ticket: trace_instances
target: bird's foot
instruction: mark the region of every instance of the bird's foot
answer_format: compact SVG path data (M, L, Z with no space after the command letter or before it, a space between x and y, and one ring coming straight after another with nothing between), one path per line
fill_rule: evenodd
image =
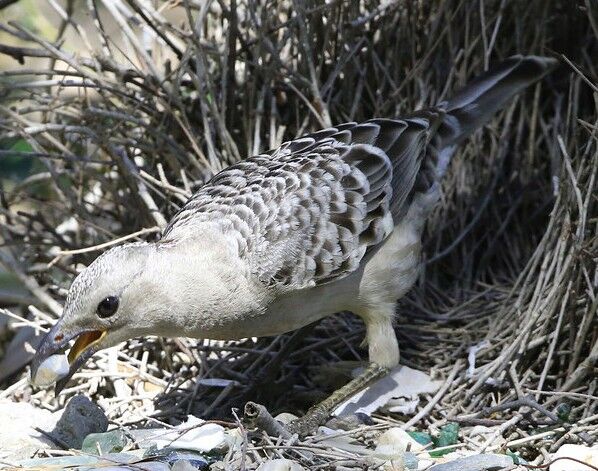
M336 408L348 399L375 381L387 375L390 369L371 363L364 372L339 389L334 392L328 397L321 402L310 408L305 415L291 422L286 428L291 433L295 433L300 436L304 436L313 432L317 427L325 422Z

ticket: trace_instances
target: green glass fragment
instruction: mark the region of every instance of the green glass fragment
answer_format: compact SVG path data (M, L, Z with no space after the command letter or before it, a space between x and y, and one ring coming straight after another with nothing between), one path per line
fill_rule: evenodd
M87 453L103 455L108 453L119 452L123 450L127 444L127 437L123 431L118 429L102 433L93 433L86 436L83 442L81 450Z

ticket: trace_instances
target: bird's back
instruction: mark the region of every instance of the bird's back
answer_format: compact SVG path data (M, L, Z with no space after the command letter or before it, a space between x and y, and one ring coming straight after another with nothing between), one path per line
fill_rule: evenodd
M311 134L282 144L279 148L237 163L217 174L191 198L165 229L163 239L191 236L197 228L207 224L216 227L235 244L239 255L260 282L284 290L293 290L320 285L343 278L357 269L365 258L388 237L405 216L415 195L429 191L444 172L456 145L483 124L515 94L547 73L556 64L552 59L515 56L478 78L448 101L437 106L400 119L375 119L361 123L348 123Z

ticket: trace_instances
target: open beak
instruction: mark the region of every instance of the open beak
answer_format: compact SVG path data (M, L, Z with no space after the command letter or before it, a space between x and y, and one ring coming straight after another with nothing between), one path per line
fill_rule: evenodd
M69 371L67 375L58 380L55 387L55 394L59 394L76 371L96 352L100 349L99 345L101 341L106 335L107 331L91 330L82 330L71 332L66 334L62 332L60 320L43 338L31 362L31 377L35 378L41 364L50 356L64 351L71 340L75 339L75 342L68 354Z

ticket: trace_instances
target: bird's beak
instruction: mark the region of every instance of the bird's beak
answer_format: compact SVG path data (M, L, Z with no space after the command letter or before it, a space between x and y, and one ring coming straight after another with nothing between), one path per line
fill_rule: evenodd
M71 340L76 339L68 354L69 370L68 374L57 381L54 392L58 395L73 375L92 355L100 349L100 343L106 335L107 331L93 330L77 330L68 332L64 332L60 320L43 338L31 362L31 377L34 379L40 366L51 355L63 352Z

